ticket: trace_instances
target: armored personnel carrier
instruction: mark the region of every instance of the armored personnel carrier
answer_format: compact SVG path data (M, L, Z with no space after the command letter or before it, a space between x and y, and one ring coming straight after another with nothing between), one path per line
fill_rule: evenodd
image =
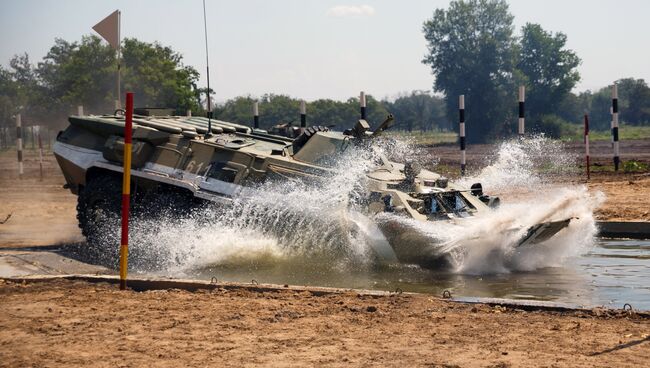
M144 209L155 216L160 206L173 202L189 207L207 202L227 206L235 199L253 192L264 182L296 180L314 181L327 176L336 160L348 147L372 145L374 139L391 126L393 119L391 115L372 132L366 120L360 120L345 132L335 132L322 127L307 127L294 139L252 129L242 125L212 119L210 132L207 119L202 117L150 116L149 111L136 109L133 121L132 172L131 191L134 210ZM119 213L124 144L124 115L70 116L68 128L58 134L54 153L67 182L66 187L78 196L78 220L83 233L90 243L100 242L99 226L106 213ZM467 188L461 188L440 175L420 168L416 162L398 163L381 156L366 173L362 205L368 218L389 213L389 218L423 222L464 222L498 205L499 199L484 194L479 183ZM400 262L427 265L445 256L430 251L432 239L418 235L400 221L382 221L379 227L388 241L374 246L377 257L387 262ZM536 224L528 229L518 229L516 246L527 246L547 240L569 224L570 218Z

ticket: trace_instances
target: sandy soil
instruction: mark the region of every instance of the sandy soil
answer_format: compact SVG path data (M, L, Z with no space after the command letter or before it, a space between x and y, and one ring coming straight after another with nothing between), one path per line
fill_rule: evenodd
M350 366L515 367L533 366L540 367L641 367L650 362L650 321L646 317L620 312L595 311L596 316L583 312L529 312L497 306L457 304L422 295L365 296L351 293L316 296L307 291L258 292L247 290L217 290L192 293L178 290L138 292L120 292L116 286L59 280L46 283L17 284L0 281L0 362L7 367L45 367L92 366L103 367L170 366Z

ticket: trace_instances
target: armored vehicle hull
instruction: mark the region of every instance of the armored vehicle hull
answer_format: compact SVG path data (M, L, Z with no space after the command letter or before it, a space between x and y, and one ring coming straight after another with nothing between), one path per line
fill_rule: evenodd
M359 120L354 128L342 133L319 127L306 128L296 139L273 135L241 125L213 120L209 132L207 119L198 117L152 116L135 115L133 120L132 177L133 209L152 216L182 215L183 211L208 203L228 206L235 200L253 196L263 183L302 181L317 184L332 172L338 157L350 146L367 147L392 121L391 116L372 133L366 121ZM447 223L470 221L474 216L491 211L490 205L498 205L498 199L484 195L479 185L468 189L458 187L436 173L421 169L414 163L395 163L381 155L366 173L358 207L369 218L378 220L376 224L388 241L373 245L377 258L387 262L402 262L426 265L439 264L447 256L431 249L437 240L413 230L412 222ZM124 117L117 115L105 116L70 116L70 127L59 133L54 148L54 153L66 179L66 185L78 198L78 219L83 233L90 243L101 243L100 226L107 213L119 213L119 192L124 146ZM526 246L548 239L568 225L569 219L537 224L523 232L515 246ZM174 202L174 212L162 212L160 208Z

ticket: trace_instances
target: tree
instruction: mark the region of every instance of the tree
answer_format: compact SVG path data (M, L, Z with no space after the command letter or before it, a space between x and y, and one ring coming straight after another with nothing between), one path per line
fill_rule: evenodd
M431 130L435 127L442 127L449 128L448 121L445 116L444 108L444 101L437 96L433 96L427 91L412 91L411 93L402 95L396 98L394 102L383 101L384 105L395 117L396 122L395 129L412 131L417 128L423 131Z
M619 97L621 104L620 108L621 120L633 125L638 125L645 124L650 122L650 89L644 79L624 78L617 81L619 93Z
M423 30L428 46L428 53L422 62L431 66L432 72L435 76L434 90L445 93L448 118L453 121L457 119L458 95L464 94L466 103L466 118L468 126L468 142L483 142L490 138L506 120L511 111L506 103L513 87L512 81L514 40L513 35L513 16L509 13L507 3L503 0L457 0L450 3L448 10L440 9L435 10L433 17L424 23Z
M577 70L581 61L573 51L565 49L567 37L562 33L551 33L544 30L540 25L527 23L522 29L517 68L524 79L526 86L526 113L533 121L538 120L543 115L557 114L561 107L562 102L569 97L570 92L581 78Z
M124 67L124 88L135 93L137 103L141 106L170 107L183 112L188 109L195 111L199 110L195 88L200 74L191 66L182 65L182 56L168 47L164 47L157 43L146 43L133 38L128 38L124 41L123 53Z
M116 67L115 51L97 36L84 36L80 43L56 39L55 43L36 70L44 91L42 97L47 105L66 114L75 106L82 105L90 112L99 113L113 112L114 102L117 98L115 85ZM147 43L132 39L124 39L122 48L123 62L122 75L123 91L128 90L135 92L135 101L138 106L169 107L176 108L183 112L187 109L200 110L197 97L196 84L199 74L194 68L182 65L182 57L170 48L161 46L157 43Z
M112 112L113 102L116 98L115 81L116 64L114 51L95 36L83 36L81 43L75 42L71 43L61 39L56 39L54 44L42 61L38 64L37 73L44 88L43 98L51 109L65 115L78 105L83 105L88 112L101 113Z

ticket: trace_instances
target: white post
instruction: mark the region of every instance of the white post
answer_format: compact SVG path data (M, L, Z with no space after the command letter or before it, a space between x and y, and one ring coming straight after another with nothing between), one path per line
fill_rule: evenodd
M523 136L525 132L525 105L524 107L525 101L525 85L524 87L523 85L519 87L519 111L518 128L518 132L519 136Z
M187 109L186 112L186 117L192 117L192 113L191 109Z
M77 115L79 116L83 116L84 114L84 112L83 105L78 105L77 108Z
M615 171L618 171L620 161L619 152L619 121L618 112L619 114L618 105L618 97L617 84L615 83L612 90L612 123L613 127L612 127L614 155L614 161Z
M259 129L259 112L258 103L256 100L253 104L253 109L254 127L255 129Z
M464 95L459 95L459 129L461 157L461 175L465 175L466 163L466 143L465 132L465 106Z
M305 128L306 126L306 102L303 100L301 100L300 105L300 116L301 128Z
M16 142L17 150L17 156L19 168L19 175L21 178L24 173L23 160L23 153L22 128L21 115L17 113L16 118L16 124L17 144Z
M361 119L365 120L366 118L366 98L365 93L366 92L362 91L360 93L360 103Z

